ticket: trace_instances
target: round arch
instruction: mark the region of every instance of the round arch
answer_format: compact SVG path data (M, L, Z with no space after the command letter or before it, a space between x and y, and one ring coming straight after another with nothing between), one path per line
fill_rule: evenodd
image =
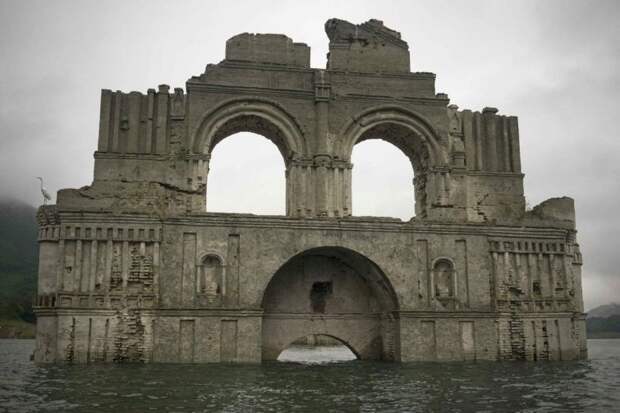
M224 254L218 251L212 250L206 250L201 252L198 256L197 265L198 265L204 261L208 258L212 257L216 259L220 262L222 266L226 266L226 263L224 258Z
M265 296L270 286L278 276L282 276L281 272L286 266L297 258L311 256L323 256L335 258L345 262L354 269L360 270L362 266L367 265L372 271L371 279L381 291L386 304L391 307L390 311L398 310L400 306L397 294L391 282L379 265L365 255L350 248L339 246L321 246L307 249L288 257L273 275L268 280L262 291L261 307L264 308L265 302Z
M361 141L369 139L383 139L393 144L403 151L407 157L412 160L414 170L419 169L423 166L416 164L421 156L426 156L428 160L427 167L438 166L447 164L447 155L442 148L440 135L435 131L430 122L421 115L417 113L396 105L385 105L368 109L353 117L351 121L343 127L341 132L342 140L337 149L338 153L345 159L350 159L355 144Z
M425 117L417 113L396 105L382 105L365 110L355 116L341 131L342 140L337 150L342 158L350 161L355 144L365 140L378 139L391 143L407 156L411 164L414 174L413 188L415 201L415 216L421 218L428 217L428 200L433 198L433 194L435 183L431 181L434 168L448 166L448 156L441 137Z
M399 305L397 294L388 278L378 265L364 255L348 248L337 246L323 246L305 250L290 257L270 278L262 292L261 306L263 310L262 352L264 360L275 360L282 351L296 339L310 335L320 335L331 336L345 343L360 359L395 360L399 358L396 342L398 326L396 315Z
M306 153L305 143L301 129L293 117L289 114L277 103L265 99L253 97L244 97L231 99L221 103L204 114L196 131L193 138L193 152L210 154L217 143L231 135L240 132L252 132L263 136L272 141L278 148L281 153L286 165L291 159Z

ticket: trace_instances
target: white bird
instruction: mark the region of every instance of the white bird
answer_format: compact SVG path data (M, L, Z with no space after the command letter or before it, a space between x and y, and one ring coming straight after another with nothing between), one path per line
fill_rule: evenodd
M41 194L43 195L44 201L43 199L43 204L46 205L48 200L52 200L51 196L48 191L44 188L43 184L43 180L42 177L38 177L36 178L40 180L40 186Z

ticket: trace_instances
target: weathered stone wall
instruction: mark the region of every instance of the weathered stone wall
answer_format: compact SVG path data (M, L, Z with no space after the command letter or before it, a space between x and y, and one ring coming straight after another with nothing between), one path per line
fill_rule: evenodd
M84 362L251 362L273 359L290 343L309 334L328 335L345 342L361 359L412 360L522 359L534 360L583 358L586 354L581 282L581 256L576 239L574 205L570 198L555 198L525 212L517 119L488 107L477 113L450 105L447 95L435 92L433 73L411 73L408 46L397 33L375 20L357 26L334 18L325 25L331 47L327 69L309 68L309 48L282 35L239 34L227 42L226 59L187 81L186 92L163 85L144 94L102 91L100 131L92 186L58 191L57 205L40 208L40 256L36 361ZM208 213L208 172L212 149L226 137L241 131L257 132L276 143L286 166L286 216ZM415 217L407 223L393 218L351 217L351 153L356 142L380 138L398 147L410 160L414 171Z

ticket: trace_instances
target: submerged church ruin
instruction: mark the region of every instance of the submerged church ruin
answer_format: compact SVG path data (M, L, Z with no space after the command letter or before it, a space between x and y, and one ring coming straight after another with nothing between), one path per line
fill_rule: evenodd
M93 184L84 188L59 190L56 204L39 208L40 248L35 361L40 362L257 362L275 359L291 342L308 335L327 335L342 341L361 359L409 361L580 359L587 355L581 281L581 256L576 239L574 206L571 198L552 198L527 211L524 198L517 119L488 106L480 111L460 110L445 94L435 92L435 74L411 71L409 47L399 34L376 19L357 25L333 18L325 24L330 49L325 69L310 68L310 47L278 34L240 34L227 41L225 60L188 79L185 90L161 85L144 93L103 90ZM286 182L286 216L209 213L209 165L214 147L229 136L242 131L257 133L274 142L284 159ZM370 139L381 139L394 145L408 157L414 172L415 217L406 222L393 218L351 216L351 154L355 144ZM246 165L250 175L259 165Z

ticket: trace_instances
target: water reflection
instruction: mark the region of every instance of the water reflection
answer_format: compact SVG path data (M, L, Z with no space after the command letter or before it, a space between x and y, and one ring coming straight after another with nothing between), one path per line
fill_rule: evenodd
M358 359L346 346L342 345L322 346L300 345L292 345L282 352L278 358L278 361L283 362L290 362L314 364L318 364L346 362Z
M277 360L283 362L291 362L313 364L319 364L345 362L356 360L357 356L343 343L333 337L325 335L309 335L294 342L280 354Z
M367 412L440 411L460 412L487 411L563 412L568 411L616 412L620 403L618 388L620 381L620 340L592 340L588 342L591 360L578 362L516 363L451 363L445 364L423 363L407 364L355 361L328 364L268 363L261 365L135 365L35 366L28 359L33 347L33 341L17 340L0 340L0 411L31 412L47 411L104 412L162 411L167 412L265 412L322 410L326 412L357 411Z

